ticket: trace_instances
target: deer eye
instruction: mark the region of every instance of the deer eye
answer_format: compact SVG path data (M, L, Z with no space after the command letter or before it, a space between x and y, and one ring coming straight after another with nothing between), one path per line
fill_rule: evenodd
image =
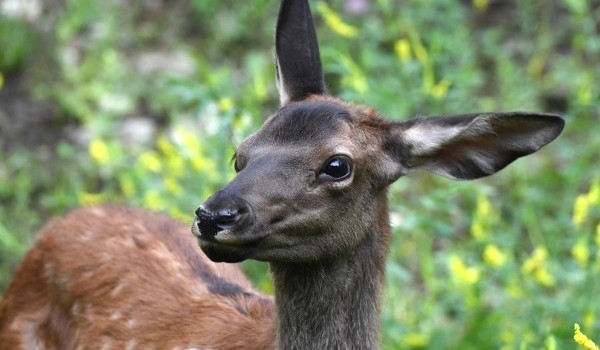
M350 159L344 156L335 156L328 161L321 170L320 175L324 176L332 180L338 181L347 178L351 174L352 168L352 163Z
M232 159L234 170L238 173L243 170L246 165L246 159L242 156L236 152L232 158Z

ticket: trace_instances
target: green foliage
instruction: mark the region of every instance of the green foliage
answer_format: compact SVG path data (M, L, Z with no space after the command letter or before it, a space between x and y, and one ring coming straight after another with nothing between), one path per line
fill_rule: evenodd
M326 77L332 94L376 107L389 118L402 119L421 114L454 114L485 110L535 110L562 113L568 121L563 136L538 154L518 162L490 179L458 183L421 173L399 181L390 188L394 235L382 311L384 349L574 349L572 326L578 321L591 339L600 337L600 305L597 301L600 275L600 184L596 165L600 157L600 139L595 131L600 120L600 64L599 12L597 0L506 2L442 0L438 1L366 1L367 10L355 12L343 10L347 0L313 1ZM272 40L277 7L274 1L195 0L188 2L71 1L66 1L63 8L47 8L51 26L43 31L25 20L0 18L0 94L11 86L11 76L23 71L32 95L54 106L52 121L72 136L39 149L25 143L0 150L0 291L8 284L11 274L44 221L75 206L103 203L123 203L166 212L188 223L196 206L233 177L230 161L235 145L257 128L278 105L272 61ZM154 126L148 137L137 139L121 135L126 122L140 117ZM244 266L259 288L270 292L271 284L264 263L248 262Z
M34 43L30 41L35 40L35 38L28 27L23 23L6 18L0 15L0 33L4 33L0 37L0 47L4 48L0 54L0 72L10 71L19 68L22 64Z

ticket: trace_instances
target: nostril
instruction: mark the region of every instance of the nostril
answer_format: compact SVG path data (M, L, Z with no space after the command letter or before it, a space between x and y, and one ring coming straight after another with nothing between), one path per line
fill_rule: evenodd
M200 219L204 219L209 218L213 216L213 214L202 207L198 207L196 211L195 210L195 215Z
M196 224L201 237L212 239L218 232L222 230L222 228L220 228L215 220L215 215L202 207L200 207L195 211L196 217Z
M231 229L237 226L244 225L247 221L250 211L248 207L243 205L238 208L234 209L227 208L216 211L210 211L201 206L195 212L197 219L197 227L202 237L210 239L214 238L217 233L226 229Z
M239 216L239 210L224 209L217 212L214 218L215 222L219 225L226 225L231 224L236 222Z

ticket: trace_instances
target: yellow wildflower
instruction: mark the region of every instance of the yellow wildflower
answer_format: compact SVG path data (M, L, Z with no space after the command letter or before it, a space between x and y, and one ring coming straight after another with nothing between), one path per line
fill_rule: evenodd
M547 249L538 247L534 251L532 255L523 263L522 268L522 272L525 274L530 274L534 276L538 282L545 286L549 287L554 286L556 282L554 277L549 271L545 264L548 256Z
M144 206L151 210L162 210L165 204L162 197L161 196L157 191L153 190L150 190L145 193L144 198Z
M172 175L172 176L179 177L183 176L188 169L189 171L189 166L184 158L179 156L173 156L175 157L170 157L167 161L167 163L168 173ZM193 158L193 160L197 159L198 158Z
M548 256L548 252L545 248L537 247L529 258L523 263L522 268L522 272L528 274L533 272L541 266L542 266Z
M579 195L575 200L573 211L573 222L577 228L584 223L587 218L590 208L600 203L600 179L596 179L590 186L589 192Z
M342 84L351 88L357 92L362 93L366 92L368 88L368 83L366 78L364 74L360 68L348 55L342 55L339 57L339 61L343 67L347 70L347 74L344 75L342 79Z
M492 227L496 220L496 215L492 207L491 203L486 195L480 195L477 200L475 211L471 228L471 233L474 238L479 241L482 241L486 239Z
M408 333L403 337L402 342L405 346L410 347L424 347L429 343L429 339L426 335L418 333Z
M598 247L600 247L600 224L598 224L596 228L596 231L595 242Z
M101 204L105 202L106 202L107 198L106 198L105 194L99 193L94 193L84 192L78 194L78 201L81 205L86 206L92 206Z
M584 334L581 332L579 324L575 323L574 326L574 338L575 342L582 346L587 350L600 350L600 348L591 340Z
M95 139L90 142L88 149L88 152L92 158L100 165L106 165L110 161L110 157L109 150L107 144L103 140L99 139Z
M233 99L228 97L223 97L225 98L221 98L218 103L219 109L222 112L226 112L230 110L234 107L234 103Z
M574 204L573 217L573 222L577 228L586 220L588 213L590 205L589 199L587 194L582 194L577 197Z
M553 335L549 335L546 339L545 344L545 349L548 350L557 350L557 343L556 339Z
M595 313L592 311L587 311L583 318L583 323L584 327L586 327L590 328L595 324L596 320Z
M493 267L498 268L504 265L506 261L506 256L496 245L492 244L488 244L484 249L483 258L486 263Z
M473 0L473 3L474 7L481 11L483 11L487 9L489 5L489 0Z
M177 154L177 150L176 149L166 136L162 135L161 134L158 138L156 143L158 148L162 154L163 154L168 158L169 158Z
M410 32L411 36L411 45L414 53L417 59L424 67L428 67L432 65L430 57L417 31L413 30Z
M139 164L140 164L145 168L151 171L156 173L161 171L162 167L161 161L157 153L152 151L147 151L143 153L142 154L139 159Z
M545 65L546 67L546 62L544 58L544 56L534 56L530 61L528 66L528 70L529 74L535 77L539 77L544 73Z
M539 283L547 287L551 287L555 285L556 283L554 276L551 274L545 266L542 266L535 271L534 275L536 279L537 279Z
M168 192L176 196L181 196L184 192L184 190L182 186L178 183L176 178L171 176L167 176L169 177L165 177L164 182L166 188Z
M474 267L469 267L464 264L460 257L454 255L450 257L449 265L450 271L452 275L454 280L462 284L470 285L474 284L478 282L480 278L480 270Z
M590 253L589 247L587 245L585 241L581 240L580 240L572 247L571 251L572 255L579 265L584 268L587 267L589 261Z
M180 221L184 222L188 222L189 221L192 214L183 212L178 208L173 206L168 209L168 211L169 215Z
M198 136L193 134L193 133L186 129L182 126L178 126L175 130L175 135L177 139L181 141L181 143L184 148L184 150L190 154L195 155L202 149Z
M359 31L356 28L344 22L341 18L339 14L334 11L324 2L319 2L317 5L317 9L321 15L322 15L327 26L337 33L345 37L355 37Z
M437 99L441 99L445 97L451 84L450 80L444 79L443 80L433 86L430 91L432 96Z
M127 176L126 176L119 178L119 183L121 190L126 197L129 198L133 197L135 193L136 187L134 182L131 177Z
M599 203L600 201L600 180L597 180L591 185L590 190L588 193L588 200L591 206Z
M593 100L593 89L592 84L594 83L586 81L585 83L580 85L580 87L577 92L577 100L581 105L585 106L590 105Z
M406 39L399 39L401 40L397 40L394 47L396 55L400 58L401 62L406 63L412 59L411 48L410 42Z

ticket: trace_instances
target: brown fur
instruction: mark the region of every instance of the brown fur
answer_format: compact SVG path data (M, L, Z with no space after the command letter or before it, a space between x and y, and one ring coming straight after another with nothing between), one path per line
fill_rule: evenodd
M214 264L200 251L188 227L162 215L134 209L111 207L78 209L46 226L36 244L26 257L0 303L0 344L2 349L174 349L268 349L274 347L275 331L275 310L272 300L253 291L248 281L234 264Z

